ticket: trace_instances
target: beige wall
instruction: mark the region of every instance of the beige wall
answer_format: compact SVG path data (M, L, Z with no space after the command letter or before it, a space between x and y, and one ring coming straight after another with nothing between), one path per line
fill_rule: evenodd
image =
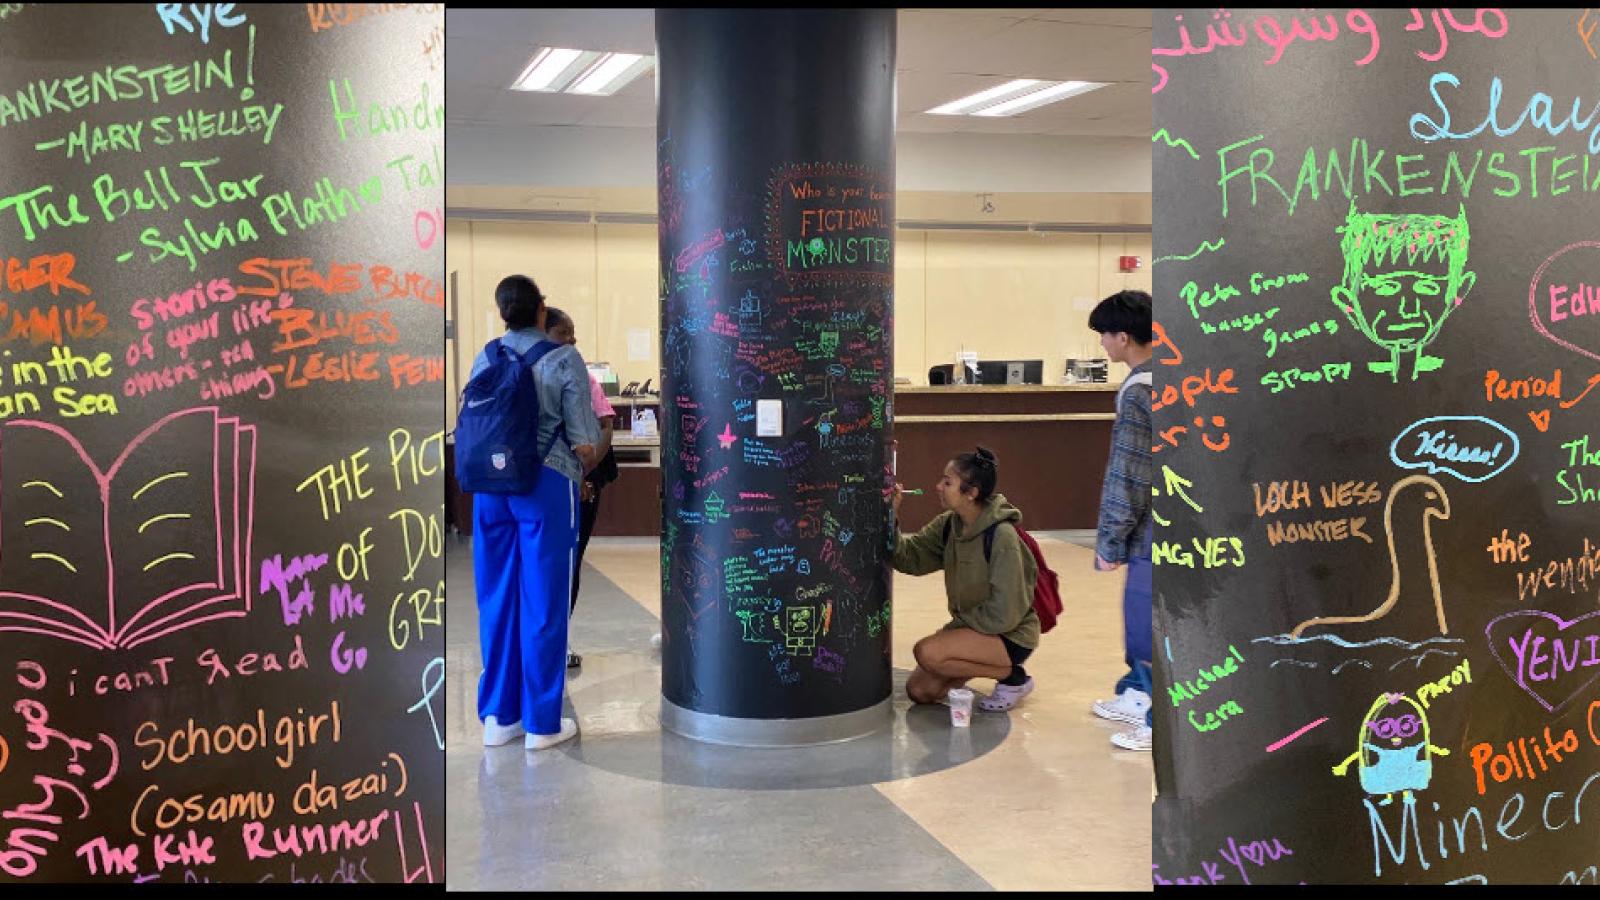
M899 192L952 191L969 197L978 192L1011 192L1057 194L1105 191L1148 195L1152 189L1151 148L1149 137L897 131L895 137L896 186ZM562 193L599 187L643 189L654 195L658 143L655 127L609 127L603 124L565 125L518 125L489 114L483 119L452 123L447 151L450 159L447 187L508 185ZM633 118L633 113L619 113L620 118Z
M447 221L446 269L456 275L459 317L457 329L462 367L469 367L485 343L503 332L492 292L503 277L522 273L533 277L551 304L565 311L574 319L580 350L587 361L607 361L613 364L624 387L629 380L659 379L657 256L657 228L652 225L586 225L455 220ZM629 361L628 330L641 328L649 333L646 359ZM455 354L451 348L452 394L460 393L453 371ZM450 421L453 428L454 412L452 400Z
M1087 328L1088 313L1101 298L1128 287L1150 291L1151 235L963 232L901 230L897 232L895 375L925 385L930 366L953 362L958 350L976 351L981 359L1043 359L1046 384L1059 383L1065 359L1103 357L1096 334ZM1146 267L1127 275L1117 269L1121 255L1138 255ZM1120 382L1125 367L1113 366L1111 379Z
M1090 308L1102 297L1125 288L1151 289L1151 238L1149 234L1001 233L899 229L896 233L895 330L895 375L925 385L929 366L951 362L963 345L986 359L1044 359L1046 383L1058 383L1066 357L1101 357L1097 336L1085 326ZM659 379L659 302L657 230L654 225L602 225L489 221L454 218L447 222L446 266L459 292L461 359L466 367L485 343L502 330L493 301L493 288L506 274L531 274L552 303L573 315L584 358L611 362L621 383ZM648 332L648 359L629 359L628 333L635 328ZM1130 275L1118 272L1118 256L1139 255L1145 267ZM1112 381L1120 381L1125 368L1113 365Z

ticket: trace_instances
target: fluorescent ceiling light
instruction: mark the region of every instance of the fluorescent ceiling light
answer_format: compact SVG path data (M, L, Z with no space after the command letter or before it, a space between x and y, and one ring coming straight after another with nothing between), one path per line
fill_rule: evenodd
M559 91L570 78L577 64L585 63L599 55L591 51L559 48L546 48L536 53L529 65L510 86L513 90L536 91Z
M1105 86L1103 83L1068 81L1038 90L970 113L975 116L993 117L1014 115L1050 103L1055 102Z
M1015 95L1041 83L1035 79L1017 79L987 90L945 104L927 111L928 114L951 115L965 114L970 110L991 102Z
M593 95L608 95L614 93L651 66L652 59L639 54L623 53L610 53L604 57L566 91L570 93Z

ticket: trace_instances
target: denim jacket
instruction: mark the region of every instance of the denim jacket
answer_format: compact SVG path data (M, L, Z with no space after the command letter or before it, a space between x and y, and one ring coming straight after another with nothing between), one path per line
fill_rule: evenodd
M534 376L540 404L540 418L537 437L540 445L551 444L543 464L575 482L582 482L584 468L571 447L587 444L598 445L601 429L592 408L589 376L583 358L573 346L562 346L544 356L534 367ZM547 334L537 327L507 331L500 339L503 344L518 353L525 353L537 343L549 339ZM489 366L489 361L484 351L479 351L468 380ZM552 440L558 426L564 424L566 440Z

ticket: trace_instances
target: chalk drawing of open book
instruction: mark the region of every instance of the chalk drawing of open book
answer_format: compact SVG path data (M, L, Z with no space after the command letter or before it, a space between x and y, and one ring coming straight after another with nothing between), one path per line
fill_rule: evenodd
M162 418L135 437L107 469L101 470L74 436L56 424L26 419L0 425L0 631L33 632L105 650L133 647L209 621L248 615L251 604L250 583L256 443L256 428L219 415L217 406L183 410Z

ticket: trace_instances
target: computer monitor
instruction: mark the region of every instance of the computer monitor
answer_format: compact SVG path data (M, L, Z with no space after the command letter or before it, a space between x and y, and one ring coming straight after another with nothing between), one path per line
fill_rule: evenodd
M980 360L979 365L980 382L987 385L1006 384L1024 384L1041 385L1043 381L1043 360Z

